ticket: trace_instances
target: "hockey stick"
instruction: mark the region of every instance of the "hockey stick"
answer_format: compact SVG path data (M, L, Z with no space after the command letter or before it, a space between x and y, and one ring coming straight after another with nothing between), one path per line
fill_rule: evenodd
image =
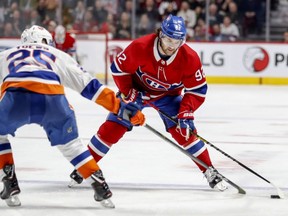
M144 126L146 128L155 134L169 143L183 153L196 162L207 169L208 167L209 166L202 161L196 157L194 156L174 142L158 131L146 123ZM226 177L219 173L216 174L219 176L228 183L236 189L237 189L239 194L246 194L245 190L243 189L239 186L230 180L226 178Z
M283 191L278 187L274 184L250 168L245 165L228 154L211 143L196 133L191 129L190 128L190 133L194 135L201 140L215 149L227 157L241 166L252 173L260 178L273 186L277 191L279 198L285 199L285 197ZM154 105L150 103L148 104L155 109L161 114L165 117L170 120L177 125L178 125L178 122L173 118L164 112ZM271 197L276 197L273 195L271 195Z

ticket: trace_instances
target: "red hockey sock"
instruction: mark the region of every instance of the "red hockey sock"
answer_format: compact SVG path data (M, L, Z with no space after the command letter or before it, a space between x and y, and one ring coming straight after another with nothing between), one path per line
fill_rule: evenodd
M111 147L112 145L117 143L123 136L126 132L127 128L117 123L110 121L105 121L100 127L97 133L97 136L93 137L94 141L90 141L92 142L92 146L93 147L89 146L88 147L92 155L97 162L108 153L109 149L108 150L107 146ZM97 153L96 150L101 153L102 154ZM92 149L95 148L95 151ZM104 151L103 149L104 146Z
M197 158L205 163L206 165L211 166L212 166L212 165L209 154L207 149L206 149L198 156L197 157ZM206 171L206 168L205 168L197 163L196 164L202 172Z

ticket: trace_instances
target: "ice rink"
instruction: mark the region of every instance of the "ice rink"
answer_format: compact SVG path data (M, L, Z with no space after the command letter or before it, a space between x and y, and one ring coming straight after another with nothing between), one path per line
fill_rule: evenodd
M210 189L205 179L194 163L185 155L144 127L134 128L132 132L126 134L122 140L112 148L105 158L99 163L110 186L113 193L112 201L116 204L116 209L105 209L93 200L93 189L86 183L75 187L71 189L67 187L69 176L73 168L57 149L51 147L42 128L36 125L27 125L17 131L16 136L11 138L19 183L22 191L20 197L23 206L12 208L7 207L4 201L0 200L0 216L91 216L113 215L134 216L182 216L186 215L201 216L288 216L288 199L271 199L270 194L277 194L275 187L253 174L207 144L214 165L219 172L245 189L248 194L244 195L237 194L236 190L230 186L227 192L217 192ZM280 188L288 198L288 86L209 85L206 102L195 114L195 122L199 135L247 166ZM69 101L74 106L78 121L80 136L86 144L106 118L107 111L92 102L82 98L72 91L67 90ZM168 136L157 113L151 107L144 110L148 124Z

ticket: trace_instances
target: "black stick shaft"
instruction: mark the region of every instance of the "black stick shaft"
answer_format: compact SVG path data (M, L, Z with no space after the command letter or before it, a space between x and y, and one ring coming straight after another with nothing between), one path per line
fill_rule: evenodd
M155 134L163 139L173 146L186 155L191 159L193 160L207 169L209 168L209 166L201 160L196 157L188 152L177 144L155 129L146 123L144 126L145 127L151 131ZM242 194L246 194L246 191L238 185L233 182L224 176L222 174L218 173L219 176L236 189L238 190L238 193Z
M190 132L198 138L215 149L220 152L224 155L232 160L244 168L257 176L268 183L271 184L271 182L245 165L228 154L211 143L196 133L194 132L190 129ZM161 110L157 107L152 104L148 104L152 107L157 110L157 111L168 119L170 120L177 125L179 123L176 120Z
M176 148L196 162L199 163L199 164L207 169L208 167L208 165L199 159L188 152L177 144L171 140L155 129L146 123L145 126L147 128L155 134L162 138Z

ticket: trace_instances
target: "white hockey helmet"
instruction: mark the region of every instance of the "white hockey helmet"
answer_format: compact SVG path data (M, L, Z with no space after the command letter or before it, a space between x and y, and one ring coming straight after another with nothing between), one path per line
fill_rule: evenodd
M42 43L54 46L54 44L52 36L45 28L37 25L34 25L28 29L26 29L22 32L21 37L21 42L22 44L29 43Z

